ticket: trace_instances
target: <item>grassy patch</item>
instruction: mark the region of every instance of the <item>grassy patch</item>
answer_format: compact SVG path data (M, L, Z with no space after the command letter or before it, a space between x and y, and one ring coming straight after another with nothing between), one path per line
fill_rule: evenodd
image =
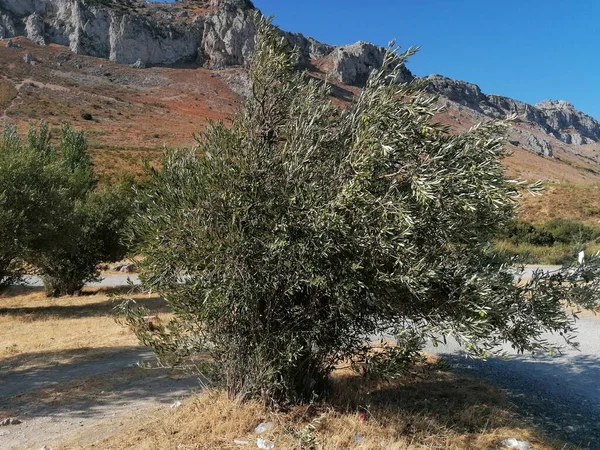
M0 298L0 371L4 368L17 366L21 369L54 361L65 362L76 359L97 356L101 353L125 347L138 346L139 342L129 329L115 322L116 313L113 309L117 302L111 298L112 290L87 290L81 297L64 297L52 300L45 297L41 289L15 288ZM162 299L142 294L135 294L136 300L156 313L167 316L168 312Z
M600 228L595 224L585 224L581 222L559 218L554 218L545 222L534 224L520 220L512 223L498 236L497 249L509 256L520 256L524 262L534 264L568 264L576 261L579 252L583 250L588 254L594 254L600 250Z
M564 263L572 263L576 261L578 251L568 244L558 244L551 246L540 246L527 243L523 243L515 244L509 241L504 240L496 242L496 248L502 252L509 256L519 256L525 264L531 264L560 265Z

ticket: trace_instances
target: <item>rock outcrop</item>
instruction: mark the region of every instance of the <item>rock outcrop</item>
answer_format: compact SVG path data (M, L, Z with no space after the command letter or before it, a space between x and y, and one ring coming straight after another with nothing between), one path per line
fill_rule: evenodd
M301 64L308 64L312 61L321 59L332 53L336 47L322 43L312 38L303 35L299 33L294 33L282 31L282 35L287 39L290 44L298 49L299 53L299 59Z
M8 14L4 13L0 10L0 39L3 39L15 36L16 34L16 30L15 25L12 19Z
M204 24L204 30L201 42L200 62L210 68L219 69L234 66L242 66L246 64L254 49L254 39L256 32L252 15L253 4L244 0L229 0L221 4L217 12L206 17Z
M518 120L531 123L542 132L568 144L580 145L592 142L600 142L600 123L591 117L575 109L573 105L567 102L547 100L534 105L530 105L510 98L494 95L485 95L478 86L474 84L437 75L432 75L426 78L429 91L492 118L503 118L509 116L516 116ZM537 136L532 135L520 144L533 152L549 156L553 155L551 145L548 141Z
M46 45L44 34L45 34L45 25L42 16L37 13L33 13L25 19L25 31L28 38L29 39L39 45Z
M331 62L331 72L340 82L348 85L361 86L365 84L370 73L382 65L384 56L384 51L382 48L366 42L360 42L335 49L328 57Z
M596 142L600 141L600 123L593 118L575 109L571 103L564 101L545 100L536 104L535 108L542 112L548 125L559 135L559 139L568 144L575 144L579 145L591 142Z

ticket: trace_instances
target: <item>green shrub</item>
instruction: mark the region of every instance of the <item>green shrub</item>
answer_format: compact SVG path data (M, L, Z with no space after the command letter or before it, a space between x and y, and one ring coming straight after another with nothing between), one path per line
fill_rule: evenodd
M94 280L97 276L96 265L102 261L112 261L121 259L127 251L122 239L130 211L132 196L131 184L119 183L103 189L96 189L91 163L87 151L87 144L83 133L73 130L67 123L63 126L58 151L52 146L48 127L44 123L38 129L31 127L26 144L19 138L14 127L7 127L4 131L0 149L0 214L2 253L0 257L1 282L5 285L15 281L19 274L15 271L20 260L34 265L44 282L47 295L52 296L71 294L80 289L86 281Z
M578 253L583 250L589 253L594 253L589 250L600 237L600 228L564 219L552 219L544 223L535 225L520 220L516 220L509 223L497 234L497 249L505 252L510 255L518 257L524 262L535 264L565 264L577 260Z
M224 383L232 395L263 398L269 404L307 401L326 390L329 373L342 361L351 361L354 367L370 376L399 374L415 362L426 339L453 335L473 355L484 356L508 341L520 352L548 347L542 333L560 331L570 336L574 320L564 310L560 300L596 308L597 282L571 288L600 270L595 259L584 269L547 276L537 273L529 285L515 286L511 270L490 253L490 240L513 218L518 192L514 184L505 180L500 160L504 153L499 124L490 123L454 136L431 120L437 111L436 100L426 95L418 84L398 85L395 81L408 54L387 53L383 70L373 72L360 96L344 110L332 106L327 86L296 71L297 57L267 22L259 19L256 49L251 68L252 94L229 128L219 123L210 125L195 149L168 152L162 170L153 170L139 197L133 224L143 254L142 277L147 287L163 295L174 311L173 322L150 329L142 319L146 312L126 303L127 319L142 341L152 346L164 362L178 363L197 354L211 354L215 379ZM371 354L370 336L395 335L399 344L375 355Z
M552 235L555 241L564 244L582 244L597 239L600 235L600 228L588 226L584 224L568 220L566 219L556 218L548 221L542 224L537 227L540 231Z

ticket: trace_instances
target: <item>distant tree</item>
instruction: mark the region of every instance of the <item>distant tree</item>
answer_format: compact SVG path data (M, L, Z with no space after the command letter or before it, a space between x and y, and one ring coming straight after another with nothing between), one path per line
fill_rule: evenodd
M24 145L18 135L15 127L9 126L4 129L0 139L0 287L5 287L19 280L27 248L43 248L60 236L56 219L60 217L66 205L61 189L65 184L64 177L60 168L55 163L53 155L49 150L49 132L46 125L42 125L38 131L32 129L29 134L28 145Z
M142 318L146 312L127 304L128 320L142 341L152 346L163 361L177 363L196 354L211 354L215 372L233 396L263 398L269 405L309 400L326 389L329 374L341 361L350 361L361 370L372 375L393 375L414 365L426 340L452 335L473 355L485 356L507 341L520 351L548 348L543 332L562 332L570 341L575 322L560 302L597 309L598 281L591 281L599 271L598 259L589 259L586 265L550 276L537 272L529 283L515 285L512 269L492 255L490 240L514 216L518 192L514 182L505 180L500 160L504 154L501 123L488 123L456 135L432 120L437 110L436 99L425 95L420 84L397 85L398 74L408 55L388 51L383 69L373 72L359 97L344 109L332 106L327 85L296 71L297 56L267 21L258 18L256 48L251 67L252 93L229 129L219 122L209 126L196 149L167 152L163 169L153 171L141 192L133 224L144 258L142 276L147 287L162 294L173 310L174 318L169 324L149 329ZM370 336L395 335L398 344L372 354Z
M38 128L31 127L26 143L19 138L14 127L7 127L4 131L0 151L0 215L2 251L4 285L18 277L19 262L24 261L34 266L43 280L47 295L52 296L71 294L82 288L84 283L97 277L96 264L121 259L127 249L122 239L130 211L132 192L130 183L118 183L102 188L97 187L87 149L87 142L82 132L73 130L68 124L63 125L58 150L52 146L48 126L43 124Z

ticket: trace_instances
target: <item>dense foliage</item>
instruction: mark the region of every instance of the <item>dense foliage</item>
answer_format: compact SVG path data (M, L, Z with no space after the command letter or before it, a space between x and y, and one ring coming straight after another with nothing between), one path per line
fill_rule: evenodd
M107 188L97 190L83 132L73 130L68 124L63 126L58 150L52 145L50 131L43 123L38 129L32 127L25 142L18 135L14 127L5 128L0 141L0 281L4 286L16 280L20 274L20 268L24 262L34 266L44 282L47 294L53 296L73 293L82 287L85 282L96 277L96 265L102 261L113 261L122 258L127 251L122 238L132 202L132 189L128 183L118 183Z
M474 355L483 356L507 341L523 352L548 346L541 335L547 331L572 334L573 320L562 307L560 300L596 308L597 282L584 284L600 267L594 259L575 270L548 276L537 272L529 283L515 286L512 270L492 255L489 241L513 218L518 194L515 184L504 179L500 159L505 154L499 133L503 124L489 123L454 136L431 119L437 110L436 100L424 94L419 84L397 85L398 71L411 53L388 52L383 70L375 71L356 100L342 110L332 105L327 85L296 71L297 55L267 22L259 18L255 54L251 65L252 93L229 129L220 123L211 124L194 149L168 152L161 170L152 171L133 220L143 259L143 279L147 286L163 295L173 309L174 319L168 325L149 328L143 321L144 312L129 305L129 321L144 342L153 346L163 361L176 363L194 355L210 353L218 377L234 396L260 396L272 404L308 400L325 389L329 372L343 360L368 373L393 375L411 366L426 339L452 335ZM382 353L372 354L370 338L385 335L396 336L399 346L387 346Z

